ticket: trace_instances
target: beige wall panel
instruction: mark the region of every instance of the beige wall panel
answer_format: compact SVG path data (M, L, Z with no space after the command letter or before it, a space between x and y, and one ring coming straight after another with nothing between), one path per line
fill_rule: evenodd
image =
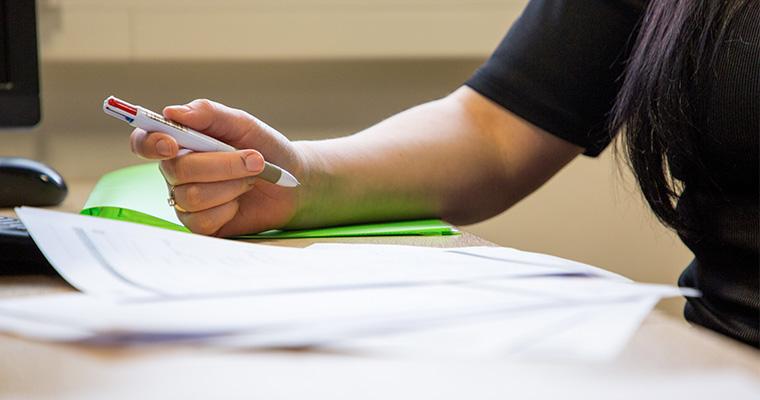
M232 12L195 13L181 12L167 16L138 12L134 17L135 47L134 56L138 59L229 59L336 58L411 57L482 56L488 54L512 21L512 16L481 12L416 10L369 13L337 11L324 14L316 13L273 13L239 14ZM173 26L171 30L159 28L166 24ZM224 32L215 28L226 26Z
M123 10L113 9L88 9L57 7L41 4L38 9L39 16L38 29L39 33L40 51L43 60L86 60L109 59L126 59L130 57L133 40L130 35L129 13Z
M15 131L4 131L0 131L0 157L20 157L35 158L38 154L38 144L39 136L35 131L26 132L14 130Z
M106 2L99 0L38 0L39 4L51 7L63 7L100 9L104 8L115 9L154 9L160 11L176 11L182 9L243 9L247 10L278 9L303 10L319 10L333 7L371 9L377 9L405 7L409 8L434 6L449 7L491 7L518 4L525 4L528 0L125 0Z
M235 60L433 57L485 57L525 5L526 0L478 1L456 0L432 1L369 0L359 1L333 0L246 1L147 1L137 0L114 2L82 0L39 0L42 55L45 59L53 61L200 60Z

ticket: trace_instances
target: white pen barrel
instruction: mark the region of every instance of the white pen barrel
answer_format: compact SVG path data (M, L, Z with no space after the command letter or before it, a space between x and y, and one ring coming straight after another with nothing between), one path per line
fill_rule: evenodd
M159 115L143 108L139 108L137 115L132 125L137 126L145 130L150 131L163 132L173 137L180 146L194 151L203 152L235 151L235 148L227 144L166 119Z

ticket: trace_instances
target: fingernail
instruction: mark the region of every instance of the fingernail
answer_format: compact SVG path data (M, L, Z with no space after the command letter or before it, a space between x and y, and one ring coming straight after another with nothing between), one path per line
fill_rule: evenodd
M175 110L183 113L190 112L191 110L191 108L186 105L179 105L177 106L172 106L171 108Z
M156 144L156 148L158 152L161 156L168 157L172 156L172 151L170 143L166 140L162 139L163 140L159 140Z
M256 153L252 153L245 156L245 161L246 169L251 172L259 172L263 170L264 166L264 161L262 157Z

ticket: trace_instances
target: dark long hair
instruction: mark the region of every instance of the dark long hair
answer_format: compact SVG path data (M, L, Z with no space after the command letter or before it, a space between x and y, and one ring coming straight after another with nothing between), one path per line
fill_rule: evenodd
M675 154L688 165L709 177L695 147L694 136L700 134L698 120L694 110L694 99L699 98L702 89L699 83L704 81L715 64L719 48L729 31L731 22L749 0L651 0L641 23L637 40L628 63L623 83L614 107L611 123L612 132L622 131L622 150L646 201L659 220L683 235L689 235L690 229L674 209L683 187L681 182L669 175L669 164Z

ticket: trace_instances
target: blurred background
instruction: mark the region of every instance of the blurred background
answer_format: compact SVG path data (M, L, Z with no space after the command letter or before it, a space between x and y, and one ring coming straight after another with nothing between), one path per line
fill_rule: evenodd
M408 107L443 96L460 86L492 51L528 0L122 0L115 2L88 0L38 0L39 33L41 57L42 124L30 130L0 133L0 156L24 156L49 163L69 180L94 180L107 171L141 162L129 152L128 127L101 112L102 100L111 94L155 110L197 98L207 98L247 110L295 140L328 138L353 133ZM578 158L533 195L500 216L464 229L500 245L548 253L593 264L644 282L674 283L691 255L672 233L661 227L648 212L626 168L608 148L598 159ZM659 308L680 317L683 300L664 301Z

